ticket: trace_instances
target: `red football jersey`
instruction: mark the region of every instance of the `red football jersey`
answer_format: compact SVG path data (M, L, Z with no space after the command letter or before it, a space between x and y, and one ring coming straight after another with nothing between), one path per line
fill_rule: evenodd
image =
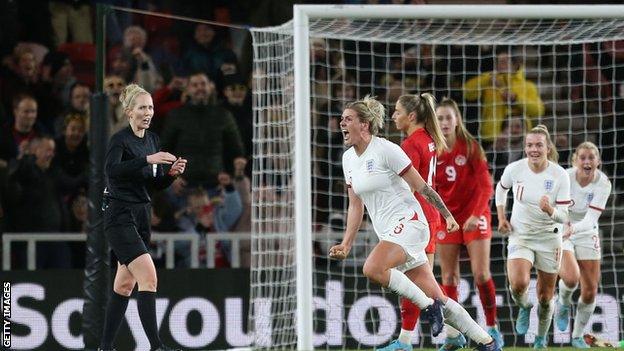
M439 157L437 164L436 179L437 191L458 223L462 223L471 215L481 216L489 209L489 201L492 195L492 180L488 168L487 160L477 158L478 144L474 141L473 152L470 158L467 157L467 143L463 140L457 139L452 150L443 152Z
M401 144L401 147L406 153L411 160L414 167L425 181L433 188L436 189L436 178L435 174L436 168L436 151L435 144L432 138L424 128L420 128L407 137ZM432 205L419 193L414 193L422 208L430 227L440 224L440 220L439 213L436 208Z

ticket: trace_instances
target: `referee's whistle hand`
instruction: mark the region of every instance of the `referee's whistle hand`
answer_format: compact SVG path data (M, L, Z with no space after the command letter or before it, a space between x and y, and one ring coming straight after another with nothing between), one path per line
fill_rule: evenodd
M161 151L154 154L152 154L147 156L147 162L150 164L171 164L176 161L176 157L168 152Z

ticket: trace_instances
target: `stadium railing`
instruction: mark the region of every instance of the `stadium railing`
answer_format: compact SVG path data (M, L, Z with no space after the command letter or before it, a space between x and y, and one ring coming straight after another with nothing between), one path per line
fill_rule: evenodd
M27 242L27 270L36 270L36 243L45 241L52 242L75 241L75 242L86 241L86 234L82 233L3 233L2 239L3 270L11 270L11 247L12 242ZM174 242L179 241L186 241L190 242L191 258L191 268L199 268L199 236L194 234L186 233L152 233L152 241L157 242L165 242L166 268L169 269L174 268ZM250 233L246 233L246 237L249 238Z

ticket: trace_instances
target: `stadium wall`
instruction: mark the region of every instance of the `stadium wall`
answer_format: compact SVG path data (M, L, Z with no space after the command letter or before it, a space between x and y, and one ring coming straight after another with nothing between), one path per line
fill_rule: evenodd
M248 333L247 321L249 301L249 271L245 269L216 269L212 270L163 270L159 272L159 292L157 302L157 313L161 336L166 343L190 350L223 349L250 346L254 337ZM60 270L55 271L10 271L2 273L2 281L10 283L11 315L10 322L11 350L80 350L85 348L80 328L83 299L82 286L83 270ZM317 323L315 327L314 344L319 348L347 346L345 348L366 347L385 343L398 331L400 318L396 300L380 296L381 290L372 289L373 293L352 302L350 291L366 288L367 281L354 275L344 268L335 267L327 280L318 275L316 286L323 287L324 296L314 293L315 313L325 314L326 324ZM619 340L620 316L624 307L614 288L603 288L597 299L597 309L589 323L594 333L608 340ZM117 345L120 349L144 350L148 348L148 341L142 330L135 303L132 299L119 333ZM477 292L470 281L461 279L459 300L483 324L484 318ZM256 326L262 346L269 346L273 337L268 319L257 318ZM531 329L526 337L514 339L512 325L507 322L500 326L506 337L507 344L524 345L533 341ZM425 334L415 333L414 342L426 347L432 346L427 325L420 330ZM257 315L269 315L271 311L270 301L266 300L258 304ZM569 343L569 333L556 332L553 344ZM500 306L509 305L507 293L499 289L496 300ZM509 320L510 308L500 308L499 315L500 320ZM505 287L500 274L495 274L497 287ZM603 277L603 286L614 286L607 275ZM534 308L532 326L538 325ZM439 343L444 339L440 336L432 342ZM531 284L533 300L535 280ZM492 267L495 272L502 267ZM353 306L346 311L345 305ZM346 279L342 275L354 277Z

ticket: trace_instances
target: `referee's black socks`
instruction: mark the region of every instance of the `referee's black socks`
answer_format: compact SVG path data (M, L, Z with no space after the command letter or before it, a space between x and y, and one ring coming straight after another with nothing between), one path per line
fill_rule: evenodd
M137 296L137 305L139 316L145 332L149 340L152 349L156 349L162 345L159 336L156 317L155 298L156 292L144 291L138 291Z
M127 308L129 297L121 295L113 291L107 305L104 328L100 348L104 350L112 349L112 345Z

